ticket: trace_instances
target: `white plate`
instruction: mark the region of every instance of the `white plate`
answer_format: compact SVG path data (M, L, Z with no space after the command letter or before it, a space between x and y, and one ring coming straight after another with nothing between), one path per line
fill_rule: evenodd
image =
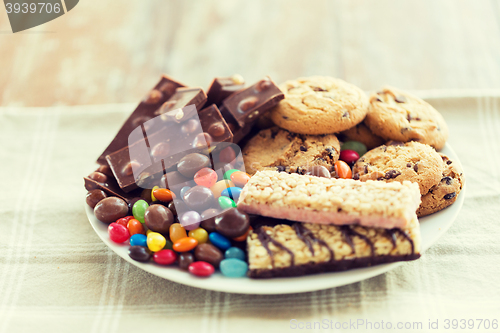
M285 278L263 279L258 280L247 278L228 278L223 276L218 272L207 278L199 278L177 268L161 266L154 263L143 263L132 260L128 255L128 245L116 244L109 239L107 229L108 225L101 222L96 219L91 208L85 204L87 215L92 226L103 242L122 258L134 265L150 273L175 282L194 287L218 291L247 294L281 294L306 292L341 286L367 279L384 273L399 266L402 262L391 263L365 268L361 268L340 272L325 273L306 276ZM422 242L422 251L426 250L444 234L452 224L462 207L465 195L465 186L455 203L442 211L420 219ZM450 157L453 161L461 166L457 156L450 146L446 145L442 152Z

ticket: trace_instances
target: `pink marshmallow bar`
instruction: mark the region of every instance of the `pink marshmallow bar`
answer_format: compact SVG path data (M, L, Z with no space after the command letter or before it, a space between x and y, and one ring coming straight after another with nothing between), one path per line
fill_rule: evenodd
M266 170L257 172L244 187L237 204L238 209L247 213L295 221L323 224L344 225L355 224L368 227L375 227L388 229L395 228L405 228L409 226L421 201L420 193L418 184L407 181L390 183L375 181L362 182L350 179L333 179Z

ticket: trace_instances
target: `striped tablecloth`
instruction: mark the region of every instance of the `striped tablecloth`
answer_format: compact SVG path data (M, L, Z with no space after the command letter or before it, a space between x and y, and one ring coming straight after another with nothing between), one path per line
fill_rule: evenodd
M342 287L309 293L267 296L230 294L187 287L149 274L129 264L116 255L101 242L87 220L83 207L85 192L82 177L94 169L93 161L105 147L134 106L129 104L46 108L0 108L0 170L2 175L0 201L0 332L227 332L271 332L306 331L329 332L369 331L368 321L382 332L390 321L392 329L402 327L401 331L427 331L430 323L440 331L453 324L452 319L465 320L488 319L492 328L494 319L500 319L500 91L423 91L417 92L442 112L450 128L450 143L461 159L467 179L466 199L462 211L449 231L417 261L407 263L383 275ZM476 330L480 321L474 321Z

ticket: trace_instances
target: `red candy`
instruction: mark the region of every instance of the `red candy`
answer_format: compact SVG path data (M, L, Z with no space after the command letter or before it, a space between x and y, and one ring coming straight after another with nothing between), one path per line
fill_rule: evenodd
M207 277L213 274L215 270L213 265L203 261L198 261L190 264L188 268L188 271L192 274L196 276L203 277Z
M340 160L344 161L349 164L353 164L359 159L359 155L356 151L352 150L342 150L340 153L340 157L339 155Z
M153 258L155 262L161 265L169 265L173 264L176 260L177 256L175 252L169 249L164 249L162 250L154 253Z
M130 234L127 228L120 224L116 223L111 223L108 227L108 233L111 240L117 243L122 243L128 240L130 236Z
M206 167L201 169L194 175L194 180L197 185L204 186L209 188L213 186L217 181L218 177L216 172L212 169Z
M134 218L133 216L128 216L121 218L117 220L116 219L116 223L117 223L124 226L125 227L127 227L128 223L131 219L135 219Z

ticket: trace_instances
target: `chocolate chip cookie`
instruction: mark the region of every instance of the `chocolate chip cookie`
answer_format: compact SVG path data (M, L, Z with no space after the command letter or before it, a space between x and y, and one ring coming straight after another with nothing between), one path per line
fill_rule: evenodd
M368 99L365 93L357 87L342 80L329 77L314 76L287 81L279 87L285 94L285 99L280 102L276 108L271 111L271 118L276 125L291 132L314 135L336 133L348 129L361 122L367 113Z
M441 157L431 146L415 142L409 142L405 143L399 142L391 141L386 144L369 151L354 164L353 171L353 178L363 181L372 180L380 180L388 182L408 180L419 184L420 191L422 195L426 194L434 185L438 184L441 179L445 167Z
M273 128L262 130L254 137L250 139L243 149L243 157L245 164L246 172L252 175L258 171L268 167L279 166L288 167L308 167L317 165L324 166L331 171L334 164L338 159L340 150L340 145L336 136L332 134L328 135L317 135L317 136L297 134L273 126Z
M421 199L422 201L417 211L417 216L422 217L439 211L449 206L455 202L464 184L464 179L463 174L458 166L444 154L439 154L442 158L445 169L444 170L440 182L432 187L427 194L423 195Z
M441 114L429 104L421 99L410 94L391 87L385 87L383 90L370 96L370 106L366 117L365 122L372 132L386 140L396 140L404 142L411 141L416 141L430 145L438 150L443 148L448 136L448 128Z
M347 130L340 132L338 136L340 140L344 142L352 140L357 141L362 143L366 146L368 150L370 150L384 144L387 141L376 135L362 122Z

